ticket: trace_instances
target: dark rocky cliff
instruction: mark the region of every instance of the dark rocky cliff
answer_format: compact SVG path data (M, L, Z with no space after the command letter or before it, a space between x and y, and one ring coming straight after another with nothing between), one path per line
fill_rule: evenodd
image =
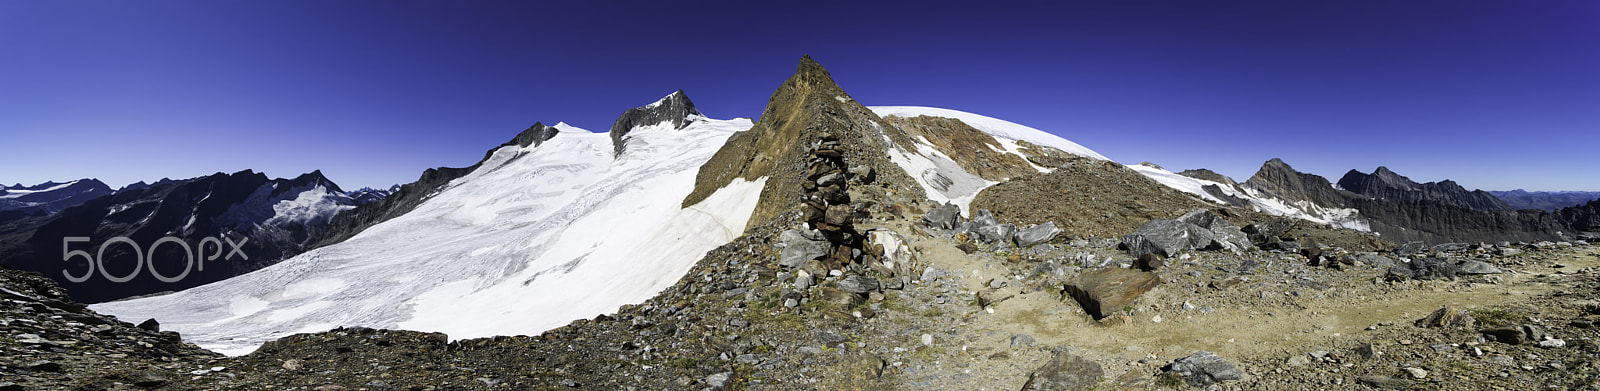
M1354 170L1347 172L1338 182L1339 186L1347 191L1371 198L1400 202L1427 200L1474 210L1487 211L1507 211L1513 209L1510 205L1491 194L1481 190L1469 191L1451 180L1445 180L1437 182L1418 183L1396 173L1381 165L1370 175Z
M1298 172L1279 158L1273 158L1262 165L1258 172L1245 182L1245 186L1287 201L1309 201L1324 207L1339 208L1346 208L1349 194L1336 189L1330 182L1320 176Z
M615 121L609 132L614 148L614 153L620 155L625 149L625 135L636 127L654 125L669 121L677 129L682 129L690 123L690 116L700 116L694 105L681 89L656 102L645 106L628 109Z

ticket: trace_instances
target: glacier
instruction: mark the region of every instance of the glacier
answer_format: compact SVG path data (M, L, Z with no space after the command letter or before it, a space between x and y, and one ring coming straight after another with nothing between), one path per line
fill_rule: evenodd
M496 148L476 170L449 183L411 212L373 226L343 242L312 250L256 272L171 294L93 305L94 310L134 322L151 317L200 346L229 355L247 354L262 343L296 333L322 331L343 325L444 332L457 339L504 335L532 335L581 319L614 312L621 305L645 301L681 278L704 253L742 234L766 179L735 181L694 206L679 208L680 201L692 190L697 170L733 133L751 128L749 119L717 120L696 116L688 127L676 129L669 123L638 127L629 133L628 151L614 157L610 136L558 123L559 134L543 144L526 148L512 145Z

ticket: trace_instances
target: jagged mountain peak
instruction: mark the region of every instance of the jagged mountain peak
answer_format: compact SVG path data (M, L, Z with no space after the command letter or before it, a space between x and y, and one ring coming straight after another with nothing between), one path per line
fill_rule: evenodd
M560 132L556 127L542 124L542 122L537 122L527 129L521 132L509 141L501 145L502 147L514 145L525 148L532 146L536 147L546 141L552 138Z
M1338 182L1339 186L1348 191L1371 198L1399 201L1416 201L1423 200L1436 201L1455 206L1484 211L1500 211L1513 209L1509 204L1489 193L1480 190L1470 191L1451 180L1446 179L1436 182L1418 183L1383 166L1379 166L1370 174L1364 174L1356 170L1350 170Z
M1301 173L1280 158L1272 158L1263 164L1260 170L1245 182L1244 186L1277 198L1289 201L1309 201L1324 207L1345 208L1345 200L1327 179L1313 174Z
M673 125L674 129L682 129L690 124L692 117L704 116L695 107L684 91L680 89L654 102L644 106L628 109L616 120L609 131L613 144L615 154L620 156L625 149L625 137L628 133L641 126L649 126L669 122Z

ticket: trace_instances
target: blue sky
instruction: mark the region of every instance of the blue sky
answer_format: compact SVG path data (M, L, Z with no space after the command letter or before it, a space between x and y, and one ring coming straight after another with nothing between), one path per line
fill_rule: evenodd
M536 121L561 122L603 132L621 112L683 88L706 115L719 118L755 117L801 56L808 53L830 69L841 86L866 105L929 105L988 115L1050 131L1125 163L1152 161L1174 171L1205 166L1242 181L1273 156L1334 181L1352 167L1367 173L1381 164L1421 182L1453 178L1468 188L1600 191L1600 1L1445 1L1256 1L981 2L864 5L847 2L676 2L148 1L0 1L0 183L13 184L96 176L112 185L253 169L284 178L319 169L347 189L410 182L427 167L467 165Z

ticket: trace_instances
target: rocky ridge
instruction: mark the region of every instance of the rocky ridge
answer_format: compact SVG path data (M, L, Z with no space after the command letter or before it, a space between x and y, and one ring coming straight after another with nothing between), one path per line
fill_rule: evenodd
M609 131L615 155L621 155L625 148L625 138L628 132L638 127L654 125L669 121L675 129L681 129L688 126L693 117L702 115L681 89L655 102L645 106L628 109L615 121Z
M0 262L17 269L41 272L65 286L78 301L98 302L191 287L256 270L304 251L316 244L336 212L350 208L354 202L334 183L316 171L290 179L270 179L263 174L247 170L229 174L220 173L186 180L165 180L143 188L131 187L72 207L55 214L24 219L0 225ZM65 237L84 237L90 241L70 246L79 250L97 249L92 253L105 265L145 258L167 275L178 275L190 267L178 260L191 259L175 246L162 247L163 252L132 254L131 246L104 246L106 251L97 251L106 241L123 236L138 246L149 246L166 236L180 237L197 247L203 237L234 240L241 255L226 257L204 264L212 267L186 274L171 283L132 267L105 271L78 282L68 280L63 273L81 274L92 270L86 261L63 262ZM277 217L276 204L287 201L297 205L292 216ZM131 274L126 282L109 282L108 273Z
M1497 211L1514 210L1511 206L1488 192L1480 190L1468 191L1452 181L1446 180L1438 182L1418 183L1396 173L1380 165L1370 176L1355 170L1350 170L1337 182L1339 187L1356 194L1375 199L1400 202L1428 200L1463 208L1484 211Z

